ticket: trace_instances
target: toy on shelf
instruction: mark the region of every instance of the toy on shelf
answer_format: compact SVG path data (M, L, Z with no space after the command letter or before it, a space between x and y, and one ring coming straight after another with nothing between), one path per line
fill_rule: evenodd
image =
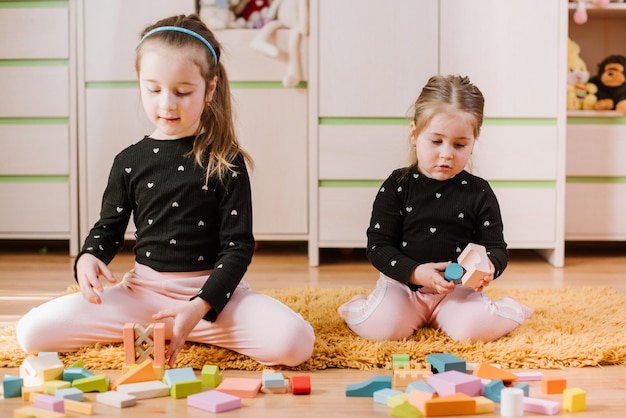
M300 60L300 41L302 36L308 35L308 0L273 0L270 5L268 17L271 21L261 28L258 34L252 41L250 46L255 49L271 57L276 57L280 54L278 47L270 42L270 36L279 29L284 28L289 29L289 34L287 52L288 60L286 73L282 82L284 87L295 87L302 79Z
M235 27L235 22L236 18L233 8L239 4L240 0L199 0L199 18L212 30L220 30Z
M620 55L612 55L605 58L598 66L598 74L591 78L590 82L596 85L598 90L597 95L597 101L595 104L595 110L615 110L626 115L626 56Z
M573 15L573 19L575 23L579 24L583 24L587 22L588 18L587 10L588 4L592 4L600 8L606 7L611 0L577 0L576 3L577 3L575 11Z
M270 0L241 0L238 5L233 9L236 16L235 27L255 29L260 29L272 19L269 18Z
M584 61L580 56L580 47L576 42L568 38L568 63L567 86L567 110L592 110L597 102L597 98L596 94L598 90L596 84L589 82L590 74Z

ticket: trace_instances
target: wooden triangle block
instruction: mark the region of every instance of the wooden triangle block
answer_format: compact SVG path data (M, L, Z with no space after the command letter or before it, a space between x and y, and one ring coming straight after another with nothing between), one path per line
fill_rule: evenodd
M474 370L472 374L477 377L492 380L499 379L506 383L511 383L519 377L515 374L491 365L484 363L480 363Z
M141 363L131 369L131 370L117 378L111 385L111 389L115 390L119 384L123 384L145 382L149 381L158 380L154 370L152 362L150 359L146 359Z

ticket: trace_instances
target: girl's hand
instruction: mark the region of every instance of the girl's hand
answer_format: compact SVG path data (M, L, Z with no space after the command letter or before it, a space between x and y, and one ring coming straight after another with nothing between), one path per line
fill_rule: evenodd
M99 280L99 276L103 276L111 284L118 282L105 263L100 260L91 254L85 253L80 256L76 263L76 276L81 293L85 299L89 302L97 304L101 304L101 298L94 292L103 293L103 288Z
M177 357L188 336L203 317L211 308L209 304L201 298L197 297L185 305L180 305L176 308L163 310L153 315L153 319L160 320L167 318L172 318L174 322L171 339L165 356L168 361L169 366L173 369Z
M449 294L454 290L455 284L446 280L443 276L443 272L450 263L451 262L440 262L436 263L425 263L418 266L414 271L411 278L410 283L433 289L441 294Z
M475 289L476 292L480 292L484 290L484 288L488 286L494 279L495 268L491 261L489 259L489 266L490 270L489 274L484 276L479 283L479 284Z

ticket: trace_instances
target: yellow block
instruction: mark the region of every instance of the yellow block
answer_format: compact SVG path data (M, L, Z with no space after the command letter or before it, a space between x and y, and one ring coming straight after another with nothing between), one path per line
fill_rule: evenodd
M34 417L39 418L65 418L66 416L65 414L52 411L49 411L31 406L26 406L14 410L13 418L30 418Z
M94 403L81 402L70 399L64 399L64 410L74 412L85 415L94 415Z
M476 414L491 413L495 412L494 411L495 405L493 401L483 396L477 396L479 397L474 397L474 398L476 402Z
M564 411L573 412L578 412L586 410L586 393L583 389L579 388L569 388L563 390L563 407Z

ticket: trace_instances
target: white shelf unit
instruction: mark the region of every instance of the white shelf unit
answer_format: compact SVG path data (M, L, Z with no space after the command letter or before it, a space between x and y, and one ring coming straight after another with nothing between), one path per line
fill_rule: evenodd
M0 219L0 239L69 240L71 249L77 247L78 229L74 221L77 217L76 139L75 66L74 43L74 1L22 1L0 2L0 38L6 41L0 43L0 89L2 93L0 100L0 195L3 201Z
M626 154L626 115L613 111L569 111L567 119L567 144L566 171L567 175L566 198L565 237L566 241L626 241L626 220L623 215L626 204L626 166L623 161ZM581 56L593 76L598 73L598 64L607 56L617 54L626 55L626 3L611 3L605 8L591 7L588 11L588 21L583 24L575 24L572 19L573 9L569 14L569 36L581 46Z
M319 264L319 249L327 247L364 247L372 202L378 187L392 169L405 165L408 157L408 110L428 77L436 73L468 75L486 95L485 120L482 134L474 153L473 171L490 181L500 201L505 225L505 236L510 248L535 248L555 266L562 266L564 257L565 125L565 92L567 16L567 2L534 0L521 9L513 1L483 0L454 1L450 0L396 1L383 6L370 0L313 0L311 4L311 69L309 87L311 93L310 132L310 236L309 254L311 266ZM536 92L554 92L538 101ZM534 22L532 31L528 31L528 21Z

